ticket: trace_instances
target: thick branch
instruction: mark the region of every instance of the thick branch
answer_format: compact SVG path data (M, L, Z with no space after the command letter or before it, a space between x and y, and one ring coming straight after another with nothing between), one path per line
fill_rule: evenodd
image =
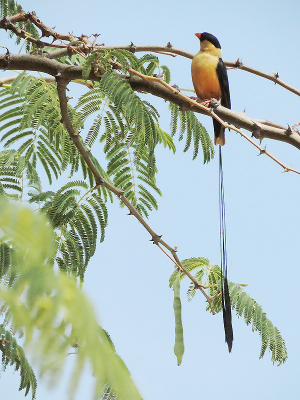
M67 81L82 79L82 66L71 66L41 56L23 55L13 55L9 53L0 56L0 68L4 70L24 70L42 72L55 77L59 76ZM285 142L291 144L300 150L300 136L297 130L279 128L269 122L265 124L262 123L258 124L255 119L248 118L244 113L233 111L219 105L214 110L215 114L224 121L233 125L238 128L242 128L248 130L258 139L268 138ZM179 92L174 88L171 90L165 86L164 82L158 79L154 80L146 80L139 76L133 75L128 76L124 75L119 75L121 78L126 80L131 86L133 90L140 92L146 92L178 105L182 110L189 110L206 115L210 115L210 110L207 108L200 109L198 105L191 106L188 98ZM88 79L92 81L101 81L101 74L104 74L105 70L99 70L97 76L91 71Z

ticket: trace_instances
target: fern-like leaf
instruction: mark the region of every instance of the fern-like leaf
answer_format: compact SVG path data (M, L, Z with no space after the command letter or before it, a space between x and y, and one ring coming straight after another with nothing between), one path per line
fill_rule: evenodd
M83 181L74 181L68 183L56 192L48 192L35 194L31 193L31 198L30 202L38 203L41 208L41 211L47 215L55 229L58 252L56 260L60 268L83 279L85 270L91 257L94 255L98 236L98 225L101 231L100 241L104 241L105 230L107 223L108 215L105 203L99 194L100 192L91 194L87 184ZM85 190L85 194L81 193Z
M25 355L23 348L19 345L14 337L10 332L6 330L3 324L0 324L0 349L2 353L2 367L4 371L8 365L14 365L16 371L19 371L21 380L20 383L19 390L25 390L25 397L31 389L32 395L32 399L35 399L37 385L37 381L34 373Z
M95 381L94 398L99 398L103 393L103 388L109 385L118 398L125 400L142 400L130 377L128 370L115 352L110 340L105 332L99 327L93 309L74 280L62 272L56 274L52 268L56 248L53 231L47 220L41 214L22 207L2 202L0 210L1 243L6 243L14 247L15 251L12 268L17 272L17 280L12 287L8 289L0 288L0 300L8 310L13 324L18 332L24 332L25 344L33 344L29 347L36 355L36 363L41 373L49 372L51 378L59 378L62 374L62 370L66 357L72 346L77 348L76 367L72 375L70 384L72 396L76 390L80 376L86 363L90 364ZM35 390L34 375L29 373L30 369L21 353L21 348L17 347L10 335L9 340L13 344L5 360L9 362L19 357L21 372L21 388ZM7 343L1 342L6 347Z
M269 348L271 355L271 360L278 365L284 363L287 358L287 352L284 340L278 330L267 317L261 306L242 289L245 285L229 282L229 288L231 303L231 307L236 310L238 316L243 316L247 325L252 324L252 331L258 331L260 335L262 344L260 354L260 359L264 356L266 349ZM196 279L200 282L204 278L211 297L214 299L211 305L206 307L209 312L212 308L215 313L222 312L221 289L221 270L219 266L210 264L208 259L200 257L187 259L182 261L183 266L190 272L194 271ZM170 288L174 283L178 274L181 280L186 276L184 273L179 273L176 267L170 278ZM193 284L191 284L187 292L188 300L192 300L196 292Z
M245 321L247 324L252 324L252 331L258 331L260 335L262 343L261 347L260 358L264 356L266 349L269 348L271 355L271 360L278 365L279 365L285 362L287 358L287 352L284 339L282 337L277 327L276 328L267 317L261 306L252 298L248 294L244 292L240 285L230 282L229 285L229 289L231 297L231 305L236 311L239 316L244 316Z
M203 153L204 163L208 163L212 159L214 155L214 148L211 140L205 128L198 120L194 113L190 111L180 111L178 106L172 103L170 103L169 107L171 111L171 122L170 126L172 135L173 136L177 133L178 119L180 124L179 141L183 140L185 134L186 136L186 141L184 151L185 152L189 149L192 143L194 148L193 153L193 160L198 156L200 143L201 143Z
M22 11L22 6L18 4L13 0L1 0L0 4L1 14L1 15L6 16L5 17L14 15ZM21 29L25 31L26 31L27 35L32 37L36 39L39 39L39 34L36 28L32 22L28 21L22 21L17 23L17 26ZM36 45L28 41L26 43L26 51L29 52L36 48ZM15 37L17 42L15 43L20 44L21 40L21 38L14 33L10 32L10 37Z

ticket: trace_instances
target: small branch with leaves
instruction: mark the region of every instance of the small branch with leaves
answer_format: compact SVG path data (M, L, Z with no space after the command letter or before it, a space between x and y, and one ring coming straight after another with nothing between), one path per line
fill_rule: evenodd
M297 127L289 128L291 127L284 128L268 121L262 124L260 120L247 117L244 113L233 111L219 105L214 110L215 114L224 121L238 128L242 128L247 130L254 134L257 134L257 127L259 124L259 139L268 138L285 142L291 144L300 150L300 136ZM55 77L59 75L70 81L83 79L83 67L79 66L70 66L45 57L33 55L15 55L7 53L0 56L0 68L4 70L24 70L42 72ZM203 107L178 91L179 90L166 84L162 79L135 74L131 68L131 76L120 74L120 78L126 80L134 91L145 92L164 99L178 105L183 110L189 110L206 115L211 115L211 110L207 107ZM92 69L87 78L91 81L100 81L105 70L98 67L97 76Z
M193 283L196 289L199 289L206 299L206 300L211 307L213 299L205 292L204 288L205 286L186 270L177 256L177 250L166 243L146 222L142 217L137 210L125 196L123 191L113 186L103 178L95 166L90 157L89 153L84 147L69 118L67 107L67 102L66 89L69 82L62 78L58 77L56 78L57 84L57 89L60 105L62 118L61 122L65 125L71 139L84 159L87 165L95 177L96 185L95 189L101 185L105 187L117 196L128 209L131 215L133 215L148 232L151 236L151 241L161 249L174 263L180 271L184 273ZM168 255L161 247L162 246L170 252L171 256ZM211 313L214 313L213 309Z

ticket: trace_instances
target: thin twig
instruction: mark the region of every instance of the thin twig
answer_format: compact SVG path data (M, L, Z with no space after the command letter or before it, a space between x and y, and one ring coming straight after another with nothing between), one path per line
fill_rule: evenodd
M251 73L264 78L273 82L283 87L289 91L299 96L300 96L300 91L297 89L289 85L280 79L279 80L279 75L278 73L268 74L248 66L246 66L242 63L240 59L239 59L235 62L225 62L226 67L230 67L234 69L240 69L247 72Z
M285 165L275 157L271 154L264 148L259 145L252 139L242 131L242 130L231 125L222 120L220 117L215 114L213 110L211 112L212 117L216 119L222 125L227 129L231 129L235 131L248 141L260 151L259 155L264 154L270 158L284 169L283 173L284 172L288 172L291 171L295 173L300 175L299 171Z

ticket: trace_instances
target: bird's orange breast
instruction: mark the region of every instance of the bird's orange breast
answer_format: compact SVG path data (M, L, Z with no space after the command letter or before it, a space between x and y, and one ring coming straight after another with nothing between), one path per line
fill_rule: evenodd
M210 54L207 52L200 52L194 56L191 67L191 72L193 84L197 95L201 100L204 100L213 98L220 99L222 95L218 77L216 71L217 66L219 61L219 58Z

